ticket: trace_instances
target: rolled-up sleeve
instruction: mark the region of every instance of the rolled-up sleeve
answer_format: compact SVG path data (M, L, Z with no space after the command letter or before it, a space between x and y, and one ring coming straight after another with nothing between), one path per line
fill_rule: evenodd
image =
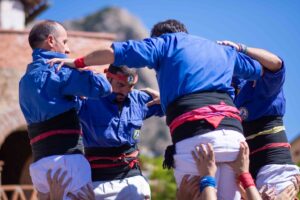
M139 91L138 96L138 100L140 104L143 108L144 115L144 119L151 118L149 117L156 116L160 117L164 116L164 112L163 112L160 104L156 104L151 106L147 106L147 102L148 103L153 100L152 96L149 94L145 92L141 91Z
M278 93L282 91L285 80L285 69L284 62L282 62L282 65L279 71L273 72L267 69L265 69L264 74L263 74L261 83L264 88L264 95L267 97L271 97L278 94Z
M234 76L236 76L242 78L246 80L256 80L260 78L262 73L262 68L261 64L257 61L242 53L236 52L236 57L234 69Z
M164 48L163 47L164 43L164 39L162 38L148 38L141 41L137 41L131 40L124 42L115 42L111 45L114 50L115 62L113 63L115 66L126 65L129 67L139 68L144 67L155 68L159 65L159 61L163 53Z

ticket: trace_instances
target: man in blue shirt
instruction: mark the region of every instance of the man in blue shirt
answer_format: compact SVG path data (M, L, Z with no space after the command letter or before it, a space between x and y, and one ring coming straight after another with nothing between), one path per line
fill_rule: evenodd
M83 130L83 139L86 157L89 161L92 169L92 178L96 199L145 199L150 198L150 189L149 185L143 176L139 167L137 142L138 142L142 125L144 120L152 116L162 116L163 113L159 104L147 106L157 96L152 91L151 95L145 92L133 89L138 77L136 71L125 66L117 67L110 65L106 73L107 78L111 83L113 90L113 94L101 99L84 99L82 105L79 115Z
M174 173L178 187L184 174L198 175L197 169L190 153L199 143L212 143L216 152L216 160L218 164L217 183L219 199L241 199L235 181L234 172L225 162L233 161L237 157L241 141L245 140L242 130L239 114L233 103L234 90L231 86L232 74L248 80L256 80L261 76L262 70L261 65L256 61L230 47L220 45L206 39L188 34L184 25L176 20L168 20L155 25L151 32L151 37L140 41L115 42L96 51L84 57L76 59L52 59L50 63L62 62L74 67L83 67L87 65L91 65L112 63L117 66L124 65L137 68L146 66L155 70L160 92L162 109L166 113L167 123L170 128L173 144L166 152L165 166L174 168Z
M91 174L89 164L82 154L83 148L81 136L82 132L77 113L79 106L79 102L76 97L78 95L98 99L111 93L111 86L107 79L102 75L96 75L89 71L78 71L64 66L58 73L56 67L50 68L47 60L56 57L65 58L69 51L67 43L67 34L63 26L56 22L47 20L36 24L29 33L29 43L33 50L33 62L28 65L26 72L19 82L19 100L21 109L28 124L28 131L33 154L33 162L30 167L30 174L34 185L37 190L42 193L49 193L49 186L47 182L46 172L50 169L57 171L60 167L63 171L67 171L67 177L72 177L71 183L67 186L66 193L71 192L75 194L83 187L91 182Z
M283 91L283 87L285 79L285 67L282 60L277 56L267 51L260 49L248 47L243 47L247 50L243 52L259 62L265 67L263 76L254 82L236 78L233 78L233 83L237 91L237 95L234 102L240 110L243 122L244 133L250 149L250 170L256 181L257 186L260 190L265 184L268 187L274 187L276 195L277 195L290 185L293 185L293 181L297 181L295 175L300 175L299 168L293 162L291 157L290 148L283 123L283 118L285 111L285 99ZM238 44L228 41L223 41L222 44L232 46L239 50Z

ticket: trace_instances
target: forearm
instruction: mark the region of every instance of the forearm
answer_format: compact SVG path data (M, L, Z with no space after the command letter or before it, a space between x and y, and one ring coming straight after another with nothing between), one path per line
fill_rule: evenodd
M201 196L201 200L217 200L217 198L216 191L214 187L207 187L202 191Z
M240 171L243 173L239 173L239 181L240 181L242 186L246 192L247 200L262 200L262 199L255 185L255 183L250 173L249 172L248 167L246 167L248 168ZM249 162L247 161L248 164L246 165L249 166ZM246 154L248 154L247 152ZM248 155L247 156L248 158Z
M114 51L112 47L110 42L105 42L107 43L102 44L102 46L97 50L89 54L84 57L84 63L86 66L99 65L110 64L114 63Z
M247 200L262 200L262 199L256 187L254 186L252 186L245 189L246 190Z
M63 86L61 90L62 94L64 95L85 96L90 98L97 99L101 98L110 94L112 90L109 81L101 74L95 74L90 71L81 71L73 70L69 78L65 82L67 83L63 85Z
M211 174L210 172L204 174L210 174L202 177L199 184L200 188L201 200L216 200L217 198L215 187L216 187L216 182L214 177L215 175L215 170L213 173L211 170ZM201 146L203 147L202 144ZM210 148L212 148L211 146ZM212 149L211 150L212 152Z
M282 64L282 60L277 56L272 53L267 51L263 49L255 48L251 47L247 47L247 51L246 54L252 58L258 61L262 65L269 70L273 72L275 72L281 69Z

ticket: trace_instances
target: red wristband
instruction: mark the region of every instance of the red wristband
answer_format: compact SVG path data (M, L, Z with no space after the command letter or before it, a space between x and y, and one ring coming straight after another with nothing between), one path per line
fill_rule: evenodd
M253 179L250 173L248 172L244 172L246 173L242 173L239 177L239 179L244 189L249 188L247 187L255 186L254 180Z
M80 58L75 59L74 64L76 68L84 68L86 66L84 62L84 57L80 57Z

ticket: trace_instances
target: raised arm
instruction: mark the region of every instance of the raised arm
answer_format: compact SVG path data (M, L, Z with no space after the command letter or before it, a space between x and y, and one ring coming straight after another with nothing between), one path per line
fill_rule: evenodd
M84 96L87 97L94 99L98 99L105 96L109 95L112 91L111 85L104 75L105 74L96 74L90 71L80 71L67 68L60 70L61 74L65 84L63 84L60 91L64 95ZM63 76L65 74L69 74L69 76ZM66 72L68 73L63 73Z
M249 162L250 164L249 157L249 148L246 142L241 142L240 147L240 151L238 156L236 160L228 164L233 168L233 169L240 182L246 193L247 200L262 200L262 199L256 187L253 179L250 173L249 172Z
M196 147L196 152L192 151L192 155L196 163L198 171L200 175L200 182L199 186L200 186L201 199L204 200L216 200L217 196L215 188L216 187L215 176L217 169L216 163L215 161L215 157L212 145L209 143L205 146L204 144L200 144L200 145Z
M149 88L143 88L139 90L145 92L148 94L152 97L152 100L151 101L147 103L148 108L149 107L153 105L160 104L160 96L159 92L153 89Z
M230 46L234 47L237 51L241 52L249 56L253 59L257 60L262 66L269 70L273 72L275 72L281 69L282 65L282 61L279 57L272 53L266 50L258 48L250 47L248 47L242 44L238 44L231 41L219 41L218 43L222 45Z
M145 119L150 118L148 117L156 116L160 117L164 116L164 114L160 105L160 97L159 92L156 91L150 88L146 88L139 90L141 91L139 97L143 103L144 102L146 104L146 108L142 109L146 111L144 118Z
M270 52L263 49L255 48L251 47L247 47L246 52L245 52L247 55L261 63L264 67L273 72L275 72L281 69L282 65L282 60L277 56Z
M130 40L124 42L120 42L106 43L102 44L99 49L85 56L75 59L63 58L55 58L48 61L52 67L55 63L59 63L58 69L60 69L62 65L66 65L77 68L82 68L86 66L97 65L113 64L117 66L127 65L128 67L139 68L144 67L155 68L158 64L160 55L163 54L164 49L163 46L165 42L168 38L163 39L161 38L147 38L141 41Z
M86 66L99 65L110 64L114 63L115 58L114 54L114 50L112 47L112 43L110 42L104 42L106 43L102 43L98 50L94 51L87 55L83 58L85 67Z
M59 64L57 67L57 71L59 71L63 65L66 65L73 68L83 68L86 66L101 65L110 64L114 63L115 58L114 55L114 50L112 47L112 43L110 42L104 42L99 46L98 50L96 50L83 57L77 58L78 59L70 58L54 58L49 60L48 63L52 66L57 63Z

